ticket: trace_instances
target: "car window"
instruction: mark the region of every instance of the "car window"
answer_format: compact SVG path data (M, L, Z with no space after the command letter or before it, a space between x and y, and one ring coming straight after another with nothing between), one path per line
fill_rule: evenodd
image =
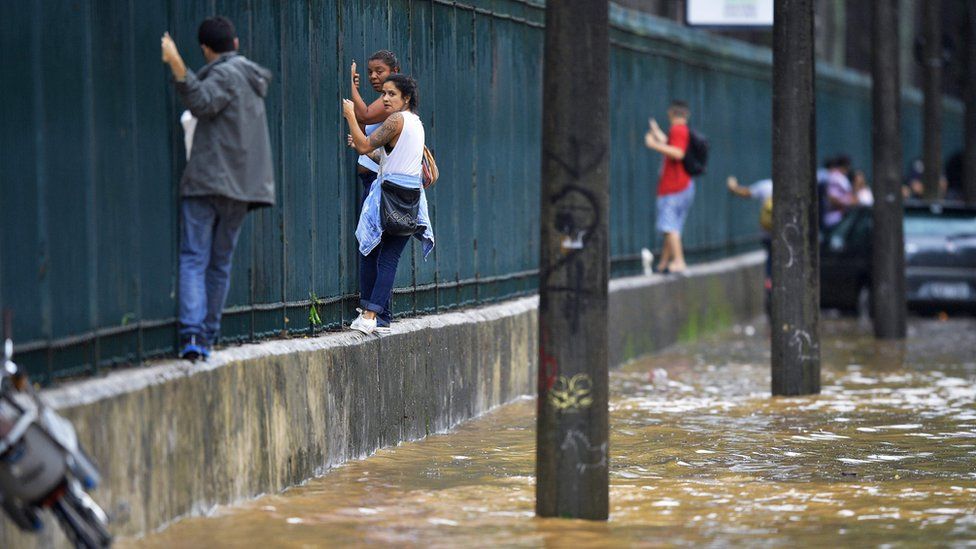
M906 212L904 220L905 236L924 236L947 237L965 234L976 235L976 215L956 214L934 214L927 212Z
M847 213L838 224L827 232L826 237L829 248L834 251L849 250L853 247L860 248L870 239L871 221L871 216L858 208Z

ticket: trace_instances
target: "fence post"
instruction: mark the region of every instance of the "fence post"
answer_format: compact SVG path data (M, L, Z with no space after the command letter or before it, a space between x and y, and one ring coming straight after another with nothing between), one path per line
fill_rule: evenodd
M772 283L771 338L772 394L777 395L799 395L820 393L820 364L818 211L815 177L815 122L813 16L813 0L777 0L774 9L773 51L773 178L775 185L772 240Z
M966 0L966 28L964 32L966 73L968 77L965 84L965 136L963 190L966 202L971 205L976 206L976 78L973 77L976 73L976 0Z
M903 211L901 188L902 145L900 135L900 93L898 35L898 0L874 0L873 11L872 85L873 105L873 165L875 202L873 208L872 313L875 336L880 339L903 339L906 334L906 319Z
M609 268L608 220L609 210L609 41L607 0L563 0L547 2L543 77L542 180L540 231L540 281L536 515L606 520L608 516L608 290Z
M939 185L942 174L942 89L943 53L941 15L942 11L942 0L926 0L924 4L923 30L924 34L924 82L923 86L924 96L924 110L923 155L924 171L923 178L925 199L932 200L940 197Z

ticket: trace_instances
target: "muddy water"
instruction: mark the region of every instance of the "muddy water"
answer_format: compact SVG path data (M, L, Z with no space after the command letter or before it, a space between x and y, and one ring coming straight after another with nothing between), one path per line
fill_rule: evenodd
M815 398L769 399L769 353L764 326L744 326L698 344L677 347L612 373L611 520L607 523L534 518L534 401L527 399L505 407L449 433L380 452L365 461L349 463L304 486L235 507L219 508L212 517L186 520L143 540L122 540L119 546L176 547L299 547L386 544L413 546L550 546L554 547L743 545L763 547L801 546L976 545L976 319L944 321L913 320L907 345L879 345L854 321L830 321L825 325L823 394Z

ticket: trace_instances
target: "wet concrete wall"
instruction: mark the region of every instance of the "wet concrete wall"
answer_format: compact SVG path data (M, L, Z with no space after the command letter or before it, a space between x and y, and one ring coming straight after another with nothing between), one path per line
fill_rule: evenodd
M243 346L220 351L206 363L192 365L176 360L45 391L45 397L75 423L80 437L105 474L105 482L94 496L114 518L112 529L118 535L131 536L154 530L179 517L206 512L214 506L283 490L347 460L365 457L377 449L445 430L494 407L535 391L537 298L532 297L476 309L398 321L393 334L369 338L347 332ZM611 282L611 363L615 365L679 341L761 314L761 255L751 254L691 269L687 277L638 277ZM4 520L0 522L0 547L64 546L65 542L50 519L45 535L25 537Z

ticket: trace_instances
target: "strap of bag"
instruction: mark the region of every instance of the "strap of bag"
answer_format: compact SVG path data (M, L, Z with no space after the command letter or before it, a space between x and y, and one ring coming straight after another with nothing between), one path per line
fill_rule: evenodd
M423 187L426 189L434 185L439 177L439 171L433 153L425 145L423 149L422 166Z

